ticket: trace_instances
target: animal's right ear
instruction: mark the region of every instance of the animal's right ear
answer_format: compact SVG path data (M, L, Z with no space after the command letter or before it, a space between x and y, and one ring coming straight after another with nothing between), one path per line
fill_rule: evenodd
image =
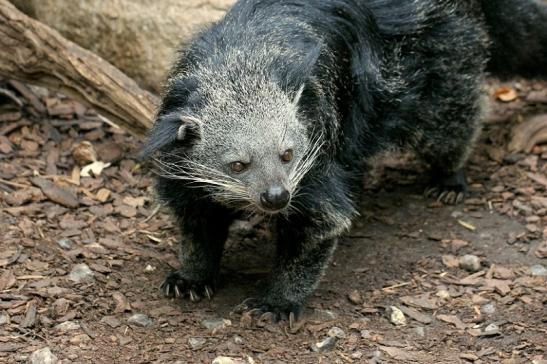
M163 115L159 116L150 132L142 154L142 158L147 159L151 157L156 152L171 146L177 145L189 147L197 140L202 138L202 122L197 118L181 113L181 111L176 111Z
M202 124L201 120L191 116L182 115L180 118L181 124L178 129L176 139L180 142L190 142L194 138L202 139Z

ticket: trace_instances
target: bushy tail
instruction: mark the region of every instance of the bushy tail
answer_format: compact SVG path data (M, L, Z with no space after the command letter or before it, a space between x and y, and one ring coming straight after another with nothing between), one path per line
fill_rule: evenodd
M489 63L489 70L495 75L501 77L519 76L541 78L547 78L547 0L480 0L489 33L492 39L491 54L491 59Z

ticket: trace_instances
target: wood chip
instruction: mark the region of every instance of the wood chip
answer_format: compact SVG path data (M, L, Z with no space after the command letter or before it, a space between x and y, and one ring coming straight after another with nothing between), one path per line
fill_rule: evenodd
M436 318L447 323L449 323L453 325L458 329L463 330L467 328L467 325L462 322L457 316L453 315L444 315L440 314L442 315L437 315Z
M31 182L42 190L42 191L50 200L66 207L72 208L76 208L79 206L79 202L75 193L65 188L58 186L54 183L45 179L36 177L35 178L31 178Z

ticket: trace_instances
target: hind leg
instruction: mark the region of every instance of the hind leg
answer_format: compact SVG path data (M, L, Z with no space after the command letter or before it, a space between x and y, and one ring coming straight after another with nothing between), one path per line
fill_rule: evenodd
M429 120L420 131L420 137L415 147L417 154L431 166L431 185L425 190L425 195L447 204L457 204L463 200L467 191L467 186L465 172L465 165L480 133L480 123L483 113L484 103L478 98L465 109L463 100L448 99L444 107L445 112L439 112L438 108L435 117Z

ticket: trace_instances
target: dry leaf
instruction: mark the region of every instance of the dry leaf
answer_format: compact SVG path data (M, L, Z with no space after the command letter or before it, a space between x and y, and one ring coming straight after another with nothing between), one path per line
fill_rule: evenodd
M111 163L105 163L100 161L96 161L83 167L80 173L81 178L82 177L91 177L100 176L103 170L111 165L109 164Z
M515 90L511 88L507 87L502 87L495 91L495 97L499 100L505 102L510 102L515 100L518 96Z

